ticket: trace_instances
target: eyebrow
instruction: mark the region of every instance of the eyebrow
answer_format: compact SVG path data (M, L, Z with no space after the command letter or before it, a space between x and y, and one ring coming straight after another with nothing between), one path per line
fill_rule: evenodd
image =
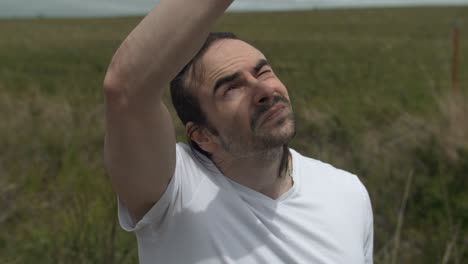
M255 73L258 73L264 66L268 66L269 64L266 59L260 59L254 68Z
M225 84L233 81L240 77L240 72L235 72L234 74L228 75L217 80L213 88L213 94L215 94L219 88ZM265 66L269 64L266 59L260 59L257 63L254 68L254 72L257 73Z

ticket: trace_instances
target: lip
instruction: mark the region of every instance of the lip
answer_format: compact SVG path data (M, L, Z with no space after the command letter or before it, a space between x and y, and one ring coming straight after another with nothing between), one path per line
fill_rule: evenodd
M260 124L264 124L274 119L282 114L287 105L282 103L277 103L277 104L264 113L259 123Z

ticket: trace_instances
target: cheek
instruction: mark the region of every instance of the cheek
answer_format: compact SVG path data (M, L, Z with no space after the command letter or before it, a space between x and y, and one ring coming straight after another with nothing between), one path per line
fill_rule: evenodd
M247 105L243 105L245 106L236 109L232 116L231 125L233 132L240 131L238 132L245 130L246 127L249 127L251 116Z
M224 99L226 100L219 100L216 105L216 110L219 114L221 116L227 121L234 119L238 119L238 116L242 114L242 112L247 111L248 107L248 99L247 101L244 95L243 95L239 92L232 92L229 96L231 97Z
M251 115L249 111L249 106L250 105L239 103L234 107L225 105L223 111L222 117L220 121L223 127L229 130L228 132L233 133L237 133L242 134L246 129L250 129L250 125Z

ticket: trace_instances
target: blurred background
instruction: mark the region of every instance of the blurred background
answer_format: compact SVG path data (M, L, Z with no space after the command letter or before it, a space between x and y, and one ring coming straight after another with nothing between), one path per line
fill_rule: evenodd
M468 263L468 60L468 1L438 1L434 0L404 1L337 0L322 1L238 0L213 30L232 31L252 43L265 53L279 76L289 89L297 119L298 133L291 146L302 153L358 175L369 191L373 205L375 237L374 253L375 263ZM136 237L121 230L117 222L116 196L112 191L103 163L103 110L102 82L108 63L121 42L157 1L97 0L0 0L0 263L137 263ZM176 121L178 140L185 141L181 125Z

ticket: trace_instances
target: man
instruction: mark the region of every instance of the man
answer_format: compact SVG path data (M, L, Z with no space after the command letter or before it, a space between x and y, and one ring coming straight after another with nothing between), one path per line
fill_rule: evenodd
M367 192L356 176L303 156L286 146L295 134L295 124L287 90L275 74L262 52L229 33L208 34L210 27L232 2L231 0L162 0L129 35L113 57L104 82L106 101L106 133L105 152L107 167L119 199L119 219L123 229L137 233L140 263L371 263L373 234L371 206ZM186 129L191 147L180 143L176 144L171 118L162 100L163 93L169 82L174 105Z

